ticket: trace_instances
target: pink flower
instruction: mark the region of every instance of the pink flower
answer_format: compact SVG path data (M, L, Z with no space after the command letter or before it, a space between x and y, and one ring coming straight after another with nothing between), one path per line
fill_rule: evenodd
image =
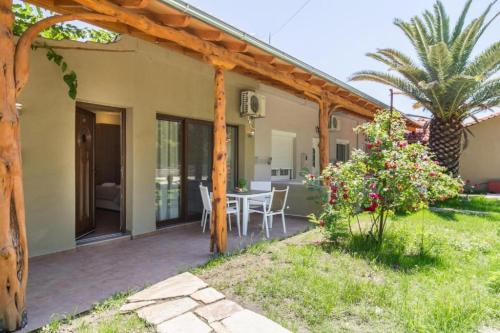
M376 188L376 184L375 183L371 183L369 186L369 188L373 190L374 189Z
M325 225L325 221L324 220L320 220L319 223L320 227L324 227Z
M309 175L309 179L312 180L314 180L316 177L313 175Z
M437 173L436 173L432 171L429 173L430 178L431 177L433 177L437 176Z
M370 150L373 148L373 144L371 143L367 143L366 146L367 149Z
M336 198L332 197L331 197L329 201L330 206L331 205L335 205L336 203Z
M369 192L369 197L373 199L380 199L380 195L376 193L372 193L374 192L370 193Z

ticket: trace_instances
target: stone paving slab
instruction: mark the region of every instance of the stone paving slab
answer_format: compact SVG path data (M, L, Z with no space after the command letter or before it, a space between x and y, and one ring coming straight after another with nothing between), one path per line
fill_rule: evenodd
M290 333L288 330L267 318L254 312L245 309L233 301L225 299L224 295L215 289L207 286L205 282L190 273L183 273L152 286L128 298L127 303L120 308L121 312L135 311L139 317L155 327L157 332L164 333L248 333L252 332L265 333Z
M198 291L191 295L192 298L199 301L203 302L205 304L209 304L220 300L225 298L225 296L214 288L209 287Z
M149 323L155 325L159 324L167 320L175 317L185 313L190 310L196 308L199 304L195 301L187 297L179 299L165 302L153 305L139 309L137 313L139 317L145 320Z
M228 318L224 319L222 323L227 330L232 333L252 333L256 332L261 333L290 333L290 331L284 328L278 324L263 316L249 310L244 310L236 313Z
M208 305L202 307L195 310L195 313L206 320L210 323L221 320L228 317L237 312L243 310L241 306L234 302L229 300L221 300L221 301Z
M152 305L156 303L155 301L139 301L141 302L128 303L124 304L120 309L121 314L122 313L126 313L131 312L137 310L146 306Z
M190 273L186 272L165 280L143 290L129 297L127 301L131 302L166 299L184 296L188 296L200 289L204 288L208 285L197 277Z
M167 321L157 326L157 332L162 333L210 333L212 330L210 326L209 326L191 312L186 313L173 319Z

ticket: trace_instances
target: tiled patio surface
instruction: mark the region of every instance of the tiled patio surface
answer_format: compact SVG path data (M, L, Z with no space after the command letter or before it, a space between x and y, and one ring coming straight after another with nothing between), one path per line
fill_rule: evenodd
M104 245L80 247L75 250L41 257L31 260L27 294L29 322L26 331L37 328L48 322L54 314L75 314L89 309L91 305L110 296L116 292L141 287L158 282L188 269L205 263L209 258L209 233L202 234L199 223L179 226L148 237L139 238L128 241L119 241ZM249 224L248 237L238 238L235 224L229 235L229 250L241 248L263 238L260 216L254 216ZM307 221L301 218L287 217L287 235L283 234L280 219L275 219L275 225L270 234L270 238L280 238L296 234L309 228Z

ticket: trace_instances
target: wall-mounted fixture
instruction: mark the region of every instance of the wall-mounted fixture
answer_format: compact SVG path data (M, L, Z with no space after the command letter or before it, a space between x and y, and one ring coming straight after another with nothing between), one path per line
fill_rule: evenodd
M247 117L248 123L249 125L247 134L252 138L255 134L255 119L265 117L266 111L266 100L265 96L256 94L255 92L246 90L241 92L240 107L240 115L243 117Z

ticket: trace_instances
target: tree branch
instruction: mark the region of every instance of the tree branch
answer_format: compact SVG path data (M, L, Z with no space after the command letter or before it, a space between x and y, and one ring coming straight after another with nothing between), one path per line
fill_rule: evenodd
M117 18L105 15L92 13L78 13L80 14L59 15L46 18L36 23L26 30L19 39L16 47L15 56L15 72L16 96L18 96L28 81L29 75L29 56L32 43L39 33L51 26L62 22L75 20L92 21L117 22Z

